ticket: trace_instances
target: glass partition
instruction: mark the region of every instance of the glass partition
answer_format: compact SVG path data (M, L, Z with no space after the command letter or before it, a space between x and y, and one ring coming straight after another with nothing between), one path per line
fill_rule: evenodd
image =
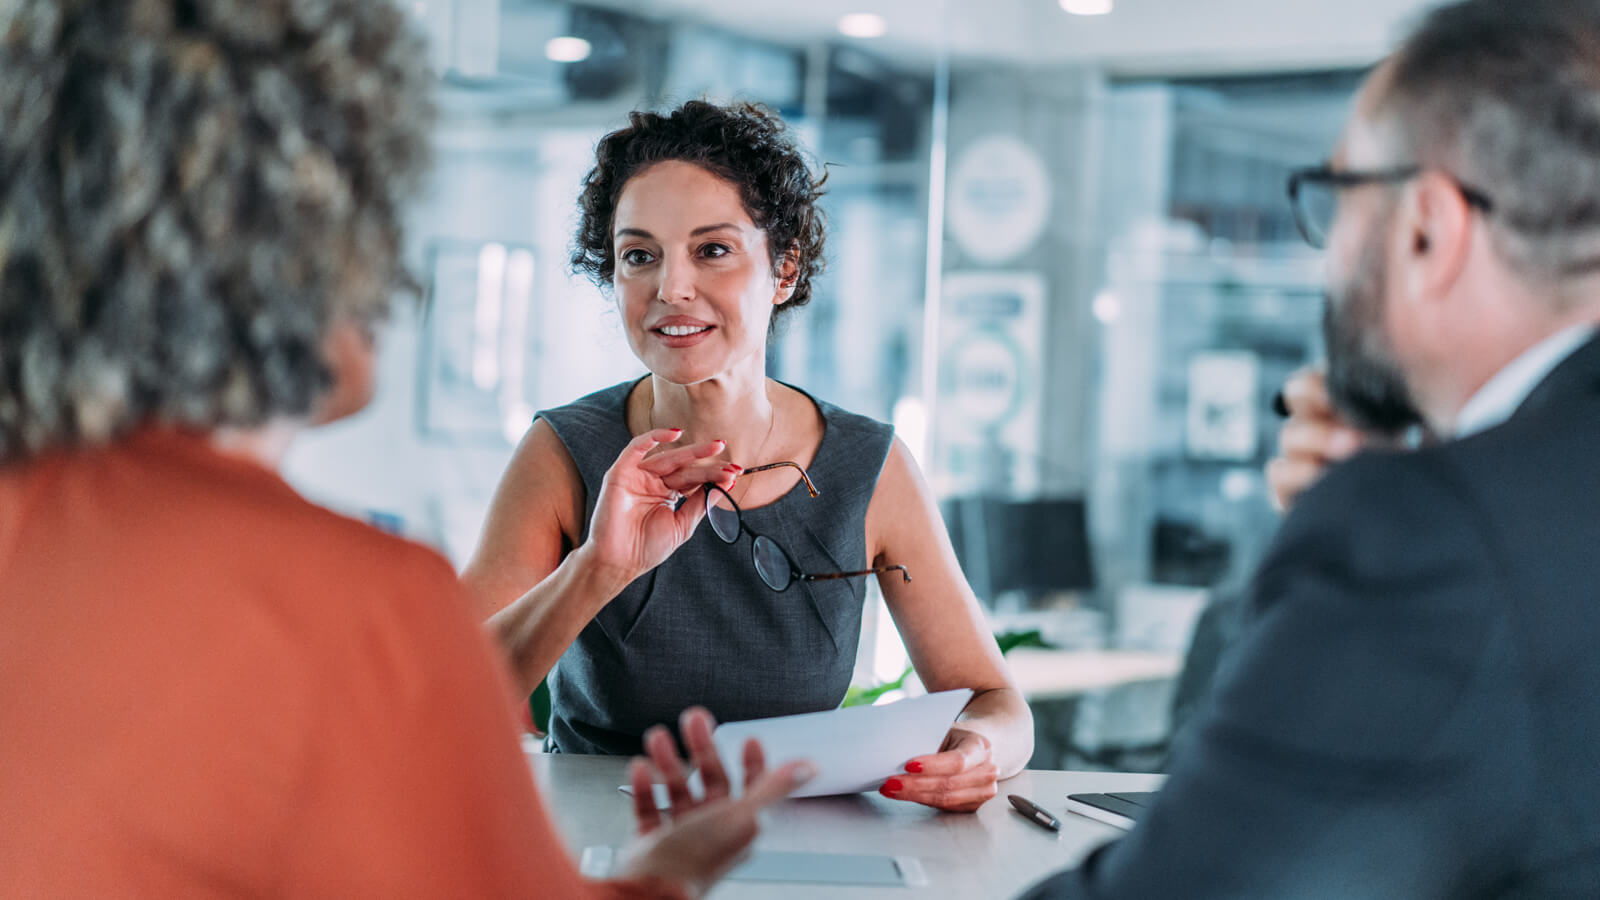
M1350 71L1198 78L1116 78L1102 67L904 50L837 36L789 41L747 34L684 14L533 0L427 0L412 10L434 37L442 113L431 193L414 215L411 256L430 294L422 309L402 310L385 337L383 392L367 414L306 438L289 459L289 477L312 496L439 547L460 564L472 549L494 484L534 412L641 373L604 293L567 271L577 192L598 138L637 108L660 108L694 97L759 100L781 111L827 176L828 266L810 306L781 326L770 352L770 374L827 400L895 424L937 491L964 569L1000 634L1033 632L1054 650L1018 650L1039 702L1040 765L1156 765L1194 621L1219 598L1235 594L1276 528L1260 472L1276 441L1270 398L1287 373L1318 357L1321 261L1298 241L1283 192L1288 170L1326 155L1360 75ZM857 674L863 686L896 678L906 656L874 593ZM1051 654L1105 652L1130 674L1112 691L1065 682ZM943 3L928 7L950 29L972 21Z

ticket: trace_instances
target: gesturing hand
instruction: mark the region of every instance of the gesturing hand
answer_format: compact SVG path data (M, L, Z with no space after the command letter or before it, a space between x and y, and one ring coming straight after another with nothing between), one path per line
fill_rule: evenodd
M992 759L992 745L982 734L952 727L940 752L912 759L905 766L907 774L888 779L879 792L894 799L918 803L943 810L967 812L976 810L997 793L998 769Z
M1290 414L1279 435L1280 454L1269 462L1266 472L1269 487L1275 506L1283 512L1333 464L1351 456L1364 445L1367 436L1343 421L1332 406L1323 373L1308 369L1294 374L1284 386L1283 397Z
M728 490L742 469L713 458L725 448L720 440L648 455L660 444L676 440L682 433L676 429L658 429L638 436L628 444L605 475L585 544L594 563L626 584L660 564L691 536L704 514L704 503L695 501L705 483L714 483Z
M767 773L760 745L752 739L742 749L746 779L742 797L731 799L729 781L710 737L714 722L706 710L692 707L679 721L694 764L698 767L705 790L702 799L692 797L685 772L669 734L659 726L646 733L645 743L650 759L635 759L629 771L636 816L643 839L624 868L625 875L658 877L679 884L693 897L701 895L736 863L758 832L757 812L787 796L816 774L808 763L793 762ZM669 821L665 825L653 797L653 783L658 779L665 783L672 801Z

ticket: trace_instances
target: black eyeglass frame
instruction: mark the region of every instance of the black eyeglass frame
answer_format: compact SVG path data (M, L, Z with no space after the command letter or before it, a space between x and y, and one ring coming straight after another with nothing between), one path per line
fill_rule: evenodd
M1336 170L1329 163L1297 170L1291 173L1287 183L1287 190L1296 225L1303 239L1313 248L1324 249L1327 241L1327 230L1320 229L1310 221L1300 196L1305 184L1316 184L1339 190L1377 184L1399 184L1416 178L1428 171L1427 167L1417 164L1368 171L1348 170ZM1487 193L1450 176L1466 202L1486 215L1493 213L1494 203Z
M753 530L744 522L741 508L729 493L714 483L705 483L704 492L707 519L711 517L716 494L721 494L727 501L737 520L738 530L730 540L712 525L712 532L729 545L736 543L741 535L747 533L752 537L751 561L758 575L767 586L777 592L783 592L796 581L811 582L862 577L900 570L904 583L910 583L912 579L907 568L898 564L882 566L859 571L816 574L803 572L785 548L775 540ZM773 583L762 570L759 560L759 546L762 541L769 543L784 559L790 570L790 579L780 586ZM794 463L778 463L746 470L745 473L785 465L799 466ZM813 498L818 495L802 468L802 476Z

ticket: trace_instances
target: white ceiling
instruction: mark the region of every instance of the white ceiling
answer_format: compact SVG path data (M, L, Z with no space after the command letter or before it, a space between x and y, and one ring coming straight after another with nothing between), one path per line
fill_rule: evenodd
M959 59L988 59L1039 64L1095 64L1123 74L1169 74L1321 68L1371 64L1391 49L1409 22L1434 3L1423 0L1117 0L1114 13L1101 17L1080 17L1064 13L1054 0L737 0L599 0L603 4L663 18L685 18L792 45L803 45L819 40L849 41L835 30L840 16L867 11L884 16L889 25L885 37L858 42L886 55L907 60L931 61L946 49Z

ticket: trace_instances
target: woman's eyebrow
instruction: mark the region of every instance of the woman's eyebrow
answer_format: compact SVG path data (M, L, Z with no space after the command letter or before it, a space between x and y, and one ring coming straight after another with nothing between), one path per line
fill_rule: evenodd
M689 233L692 238L707 233L720 230L739 230L739 226L731 221L697 227ZM615 235L616 237L633 236L654 240L655 236L647 230L630 227L618 229Z

